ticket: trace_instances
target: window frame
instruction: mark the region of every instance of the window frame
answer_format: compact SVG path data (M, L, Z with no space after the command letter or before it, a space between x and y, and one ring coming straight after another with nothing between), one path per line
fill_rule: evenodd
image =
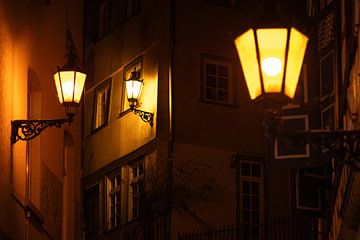
M308 143L305 144L305 152L292 154L291 153L287 154L280 154L281 150L279 148L281 145L281 141L278 140L284 140L284 138L279 137L281 138L276 138L273 145L274 151L274 159L277 160L291 159L308 158L310 157L310 144ZM309 117L306 113L302 115L292 115L282 116L281 119L283 121L289 121L293 120L304 119L304 128L302 129L295 129L297 130L301 130L308 131L309 129Z
M224 0L206 0L205 3L208 4L224 7L233 8L239 8L239 1L237 0L229 0L229 3L225 3Z
M129 170L128 172L129 176L128 182L129 186L129 190L128 193L129 197L128 202L128 217L129 221L134 220L140 217L141 216L142 208L141 209L144 191L145 179L145 159L141 158L142 159L139 159L134 162L128 164ZM138 168L142 165L142 173L140 176ZM133 172L135 167L137 172L136 177L134 177ZM134 201L134 195L136 195L136 207L133 206L135 206ZM134 185L136 185L137 189L136 193L134 193ZM137 210L136 214L134 214L134 209L138 209Z
M107 126L109 122L110 112L112 85L112 78L108 78L100 84L94 89L94 100L93 113L92 132L94 133L102 129L106 126ZM98 97L100 92L108 92L106 96L106 100L105 101L109 103L106 106L106 115L104 122L98 125L97 126L98 108Z
M109 35L112 31L112 5L112 0L102 0L100 4L99 3L98 14L98 20L97 39L100 40L104 38ZM106 14L107 12L108 14L108 15ZM104 23L107 22L107 24Z
M123 187L124 175L122 171L122 168L120 168L110 173L112 174L108 174L105 176L106 186L106 221L108 228L108 230L111 230L122 225L123 223ZM112 205L114 205L114 216L112 216ZM114 204L111 203L112 199L113 196L114 198ZM119 194L121 198L117 199L117 197ZM112 181L114 181L114 186L112 186ZM112 222L112 219L114 219L114 222ZM120 212L117 211L119 210Z
M240 223L243 229L244 224L248 224L250 228L249 237L248 239L259 238L257 239L262 239L263 232L260 226L264 220L264 174L263 165L261 162L241 160L240 163L240 187L239 185L240 191L240 208L241 214ZM258 183L259 190L258 195L258 205L259 221L258 225L259 229L259 237L252 237L252 228L257 224L252 221L253 217L252 212L256 212L256 208L252 208L253 202L251 198L257 195L252 192L252 183ZM249 174L243 174L242 170L243 164L250 164L250 170ZM260 170L260 176L254 176L252 172L253 172L253 165L258 165ZM250 214L248 223L244 223L244 218L243 220L244 215L243 213L244 209L248 210ZM244 193L243 185L245 181L250 183L250 193ZM249 207L244 208L244 196L249 196ZM241 236L245 239L247 237ZM244 232L240 233L244 235Z
M201 78L200 95L201 101L208 103L228 105L234 105L234 77L234 60L221 57L206 55L201 55ZM226 66L228 70L227 86L227 90L228 100L226 101L220 101L218 95L216 100L205 97L207 88L211 88L215 89L218 94L219 88L218 84L219 77L218 70L219 66ZM206 80L208 73L206 72L207 68L206 64L212 64L216 65L216 78L216 87L212 87L207 85Z
M125 21L127 21L136 16L142 11L142 0L126 0L124 2L124 17ZM131 6L131 13L129 13L129 3L130 1L132 2ZM137 8L134 8L134 4L134 3L138 3L136 4Z

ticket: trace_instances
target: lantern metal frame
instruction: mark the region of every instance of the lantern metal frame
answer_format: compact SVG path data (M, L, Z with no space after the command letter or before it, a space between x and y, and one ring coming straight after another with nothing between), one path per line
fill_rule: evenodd
M130 78L125 80L125 88L127 87L126 82L129 81L136 81L140 83L141 85L141 87L139 91L138 98L129 98L129 96L127 97L129 104L130 109L129 110L140 117L142 121L146 122L144 123L149 123L152 128L153 124L154 113L153 113L138 109L139 105L140 104L138 104L141 93L142 88L144 83L143 82L135 68L134 69L131 73L131 77Z

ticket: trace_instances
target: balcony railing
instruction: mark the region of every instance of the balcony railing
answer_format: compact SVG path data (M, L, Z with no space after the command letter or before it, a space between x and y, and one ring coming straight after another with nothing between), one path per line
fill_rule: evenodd
M321 240L318 229L318 220L314 218L300 217L284 217L269 220L265 223L260 225L253 225L251 229L248 225L243 225L238 228L232 225L228 225L219 227L213 227L195 230L196 231L186 231L178 234L178 240L306 240Z

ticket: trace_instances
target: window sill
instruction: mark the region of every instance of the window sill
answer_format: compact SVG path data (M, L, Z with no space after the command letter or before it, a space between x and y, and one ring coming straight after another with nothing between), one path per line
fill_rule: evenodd
M103 129L108 125L108 122L105 123L98 127L94 129L92 129L91 134L92 135L94 135Z
M224 103L215 101L200 99L199 102L203 104L208 104L222 106L234 108L236 108L239 106L233 103Z

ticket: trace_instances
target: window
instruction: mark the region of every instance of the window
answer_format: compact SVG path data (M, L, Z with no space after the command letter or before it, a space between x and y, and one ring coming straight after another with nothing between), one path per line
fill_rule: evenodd
M129 179L130 187L130 206L129 210L131 211L130 214L130 219L134 219L140 216L141 210L141 206L143 190L144 165L143 161L140 161L130 166L130 175Z
M98 238L100 224L99 223L99 199L99 185L96 185L91 188L86 190L85 189L83 201L84 199L84 212L86 229L85 234L85 239L94 240Z
M231 62L219 61L215 59L205 58L203 61L203 91L202 96L205 101L228 104L232 104L233 101L232 96L232 66Z
M213 4L229 7L234 7L238 6L238 1L236 0L208 0L205 2L212 4Z
M123 80L124 78L123 85L122 103L122 107L121 112L124 112L129 109L129 104L127 100L127 96L125 84L125 80L129 79L131 77L131 73L132 71L133 73L134 69L139 73L140 79L143 79L143 61L141 56L140 58L138 58L134 61L126 66L124 69Z
M241 190L241 221L243 230L241 239L248 240L253 240L261 238L260 225L262 221L263 217L263 206L262 208L263 195L262 165L259 163L242 161L240 166L241 166L240 186Z
M95 98L94 117L93 128L94 130L104 126L107 124L109 115L110 95L111 88L110 79L109 79L105 81L105 82L95 89Z
M310 145L307 143L300 143L295 139L288 137L277 137L274 144L274 159L283 159L310 158ZM309 130L309 122L308 115L290 115L288 116L282 116L281 118L282 122L281 131L296 131L305 130L305 131Z
M99 19L98 28L99 26L98 33L98 39L100 39L104 37L111 32L111 27L112 17L111 10L112 12L112 7L111 0L103 0L99 8Z
M128 19L136 15L140 12L141 8L141 0L126 0L125 3L125 15L126 19Z
M129 221L135 220L141 216L144 185L144 175L145 167L143 159L141 159L123 166L115 171L106 176L106 213L107 229L110 230L119 226Z
M108 215L108 223L109 229L111 229L115 227L120 225L122 222L121 212L122 204L121 206L122 201L121 196L121 188L122 180L121 171L116 174L107 177L108 202L107 203L108 209L107 207Z

